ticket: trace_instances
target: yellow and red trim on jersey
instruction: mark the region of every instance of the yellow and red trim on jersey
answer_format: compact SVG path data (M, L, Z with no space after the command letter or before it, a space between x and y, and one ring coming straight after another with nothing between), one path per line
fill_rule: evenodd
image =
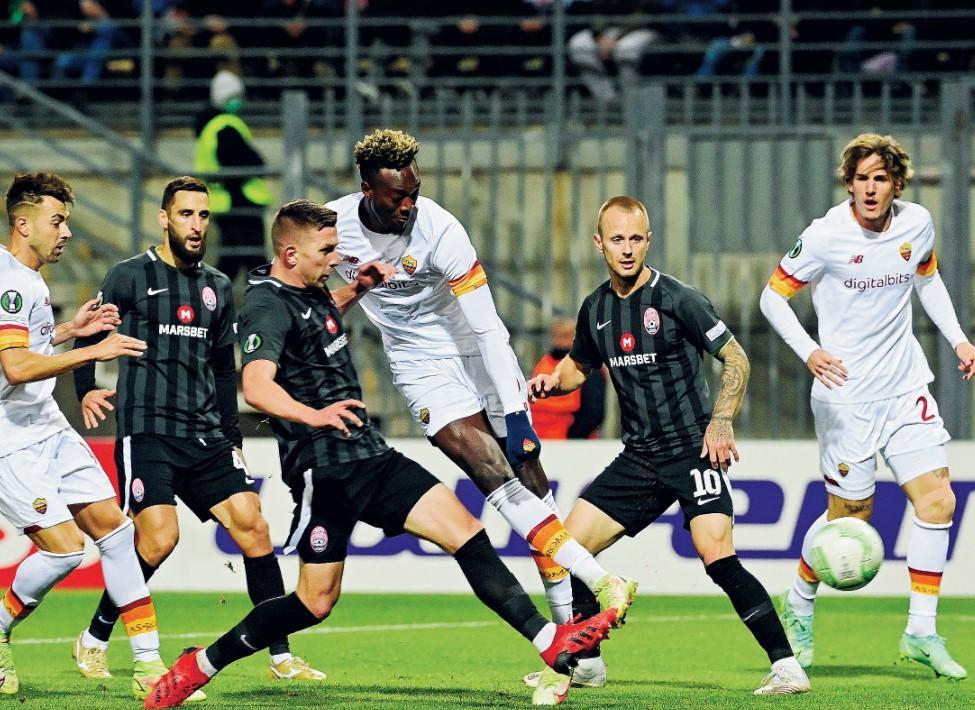
M805 282L787 273L780 264L772 275L769 281L770 288L787 299L792 297L808 284Z
M940 586L943 573L918 570L912 568L908 568L911 582L911 591L932 596L938 596L940 593Z
M14 324L0 324L0 351L10 348L20 347L29 348L29 331L27 327Z
M485 271L478 261L476 261L468 273L456 279L449 281L453 294L458 297L464 294L472 291L488 283Z
M151 597L146 597L122 606L119 610L126 632L129 637L135 636L150 632L157 631L157 617Z
M938 266L936 254L933 249L927 259L919 264L916 271L917 274L924 277L931 277L937 270Z

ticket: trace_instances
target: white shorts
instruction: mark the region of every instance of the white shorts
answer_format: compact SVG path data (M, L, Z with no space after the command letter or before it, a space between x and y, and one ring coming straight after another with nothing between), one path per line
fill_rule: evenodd
M0 457L0 512L21 534L51 527L72 519L69 505L95 502L115 498L115 492L106 474L82 437L70 427L33 445Z
M449 423L484 410L496 437L506 437L503 406L480 355L449 358L391 362L394 384L406 400L413 417L419 422L427 437L431 437ZM527 399L527 384L516 358L512 353L511 376L517 380L519 389Z
M888 399L858 404L830 404L814 398L811 403L820 450L820 467L829 493L851 500L863 500L874 494L876 475L876 454L881 451L899 486L925 473L947 466L947 454L944 444L951 439L939 414L936 401L925 386L911 393Z

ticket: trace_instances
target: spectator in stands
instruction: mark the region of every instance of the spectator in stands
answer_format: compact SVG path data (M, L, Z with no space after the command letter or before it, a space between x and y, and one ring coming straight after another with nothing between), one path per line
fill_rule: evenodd
M250 129L238 114L244 103L244 84L239 76L227 70L220 70L212 79L210 89L211 107L198 116L196 126L197 142L195 148L194 169L197 173L208 174L206 181L210 191L211 215L219 230L220 257L215 267L233 280L242 268L244 273L265 263L263 209L272 203L273 197L265 179L259 175L211 177L223 169L260 169L265 167L265 162L254 146Z
M322 47L341 47L344 41L342 23L333 21L325 25L319 23L326 18L338 19L344 16L344 0L265 0L263 4L263 16L274 21L263 36L260 44L282 50L307 49L307 55L297 56L270 52L267 69L271 75L289 77L320 78L336 73L335 68L326 63L320 56Z
M66 0L23 0L13 3L12 19L21 23L20 49L25 54L20 65L20 76L24 81L34 84L40 79L42 58L36 54L49 50L57 51L51 66L51 78L58 80L77 78L81 86L90 86L101 78L108 53L115 47L129 44L131 40L113 19L131 14L126 0L80 0L73 2ZM73 26L47 26L45 21L58 22L75 21Z
M536 400L531 406L533 426L541 439L577 439L596 438L605 415L606 376L604 369L592 369L583 386L567 396ZM575 320L561 319L552 323L550 330L551 348L535 366L531 378L541 374L550 374L571 349L575 333Z
M591 94L601 102L608 103L618 101L619 93L611 75L611 68L615 66L621 88L638 84L641 64L646 49L660 38L660 33L646 25L644 21L629 18L635 13L648 14L658 10L658 4L650 0L587 0L581 3L577 0L572 7L572 11L602 16L597 22L572 34L568 42L568 53L570 61L580 70L581 76Z

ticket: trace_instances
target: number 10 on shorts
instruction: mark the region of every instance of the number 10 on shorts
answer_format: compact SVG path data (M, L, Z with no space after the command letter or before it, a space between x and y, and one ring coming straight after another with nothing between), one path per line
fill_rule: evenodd
M692 469L689 474L694 478L695 488L693 494L693 498L701 498L707 495L716 496L721 494L721 474L715 470L709 469L704 470L703 472L697 469Z

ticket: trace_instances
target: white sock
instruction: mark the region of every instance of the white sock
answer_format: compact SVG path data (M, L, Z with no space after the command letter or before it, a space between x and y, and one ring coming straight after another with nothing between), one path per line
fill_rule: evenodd
M551 611L553 621L558 624L568 623L572 617L572 607L573 599L570 575L568 571L549 558L533 550L532 554L542 579L547 602ZM559 511L552 492L548 491L541 501L558 516Z
M797 572L788 595L789 604L798 616L811 616L814 611L814 605L818 588L820 583L808 562L811 557L811 551L813 540L817 534L827 522L827 513L824 513L811 524L803 539L801 556Z
M551 558L592 589L600 579L608 574L586 549L569 535L561 521L540 499L535 496L517 479L512 479L488 495L487 499L498 511L518 534L525 538L533 548Z
M103 574L107 591L112 601L119 609L136 661L153 661L161 659L159 652L159 640L155 610L138 561L134 544L135 530L131 520L126 520L123 524L95 542L100 552Z
M90 634L89 630L87 628L83 634L81 641L82 647L90 649L93 648L98 648L102 650L106 650L109 644L106 642L96 638Z
M946 562L949 542L949 530L952 523L932 523L921 521L915 515L908 545L907 562L911 585L908 619L905 634L922 637L934 635L936 631L936 619L941 580Z
M545 651L552 643L555 637L556 630L556 624L551 622L546 624L532 640L533 645L541 652Z
M774 671L781 669L792 670L801 670L801 667L794 655L775 661L770 668Z
M271 654L271 661L275 666L285 661L293 659L293 655L289 652L284 652L286 653Z
M209 660L206 654L206 648L199 650L196 655L196 659L199 669L206 675L211 678L216 675L218 671Z
M84 557L84 551L60 554L37 551L21 562L16 571L13 582L0 603L0 632L9 635L12 629L35 609L50 589L80 565Z

